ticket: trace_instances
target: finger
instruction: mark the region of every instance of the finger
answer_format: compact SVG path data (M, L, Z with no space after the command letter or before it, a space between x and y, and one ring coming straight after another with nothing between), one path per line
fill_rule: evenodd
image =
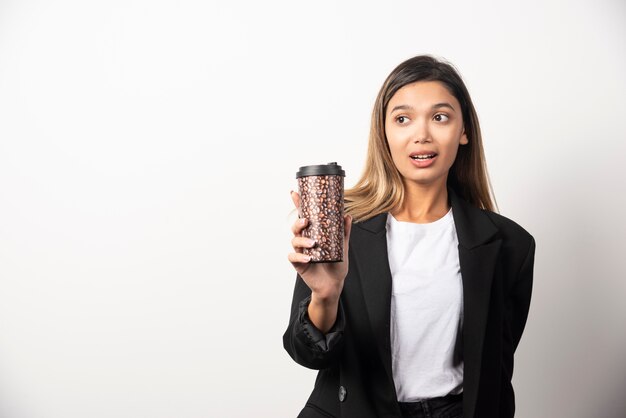
M302 230L306 227L308 223L308 219L306 218L300 218L293 224L292 229L292 233L296 236L301 236Z
M352 223L352 217L351 215L348 215L344 216L344 260L347 260L349 247L349 240L351 231Z
M301 217L300 204L301 200L299 195L297 192L293 191L291 191L291 197L293 202L295 206L298 210L299 217Z
M288 259L294 266L302 264L306 264L310 261L311 257L303 254L301 253L289 253L288 255Z
M293 238L291 242L293 247L296 252L302 252L303 247L304 248L310 248L314 247L316 243L315 240L309 238L297 236Z

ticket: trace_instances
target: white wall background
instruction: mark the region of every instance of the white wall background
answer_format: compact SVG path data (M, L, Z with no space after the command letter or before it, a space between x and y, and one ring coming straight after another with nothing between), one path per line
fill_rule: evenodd
M626 346L625 189L626 5L623 1L423 2L166 1L144 0L71 1L0 0L0 416L8 418L112 418L294 417L307 398L316 374L293 363L282 347L295 273L288 261L292 205L289 195L298 166L337 161L347 170L346 187L354 184L363 167L370 113L377 90L388 73L404 59L428 52L452 60L464 77L481 118L489 168L501 213L517 221L535 236L537 243L534 295L527 328L516 356L515 386L519 417L617 418L626 412Z

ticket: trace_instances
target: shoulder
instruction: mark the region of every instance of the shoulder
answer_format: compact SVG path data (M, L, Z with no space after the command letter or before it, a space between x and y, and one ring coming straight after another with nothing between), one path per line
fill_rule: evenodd
M352 227L352 232L363 233L367 236L369 234L378 234L384 231L386 226L388 216L388 212L382 212L357 222L353 220Z
M518 223L515 221L507 217L500 214L483 209L480 209L483 214L488 217L493 224L497 227L499 237L512 243L516 246L522 247L528 249L533 242L534 244L534 239L533 235Z

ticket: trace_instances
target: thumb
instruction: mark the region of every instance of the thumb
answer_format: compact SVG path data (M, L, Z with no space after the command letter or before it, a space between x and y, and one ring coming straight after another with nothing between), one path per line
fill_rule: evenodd
M290 194L295 207L298 209L299 216L301 215L300 212L300 196L297 192L293 191L291 191Z
M346 215L344 218L344 261L347 260L349 247L349 240L351 232L352 222L353 219L351 215Z

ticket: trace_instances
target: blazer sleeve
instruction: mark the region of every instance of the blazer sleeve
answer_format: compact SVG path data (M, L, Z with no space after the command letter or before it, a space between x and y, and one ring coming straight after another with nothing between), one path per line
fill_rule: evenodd
M525 327L528 315L530 305L533 282L533 275L535 248L535 239L531 236L530 244L527 253L511 289L510 296L509 310L508 314L513 348L514 352L518 345Z
M288 327L283 336L283 346L290 356L299 364L312 369L323 369L331 366L336 362L343 347L343 336L345 328L345 316L342 302L340 298L336 322L328 332L324 334L312 324L308 317L308 307L311 297L311 291L301 277L297 273L291 308L291 313Z

